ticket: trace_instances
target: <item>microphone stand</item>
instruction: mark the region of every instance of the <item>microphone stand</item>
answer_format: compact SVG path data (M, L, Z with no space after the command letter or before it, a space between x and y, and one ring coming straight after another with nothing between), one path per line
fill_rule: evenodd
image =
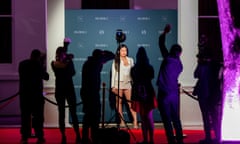
M117 103L118 101L117 106L117 111L119 120L121 121L121 118L124 122L125 124L125 122L122 116L119 112L120 100L120 61L121 63L120 54L120 49L119 49L118 54L118 84L117 99ZM117 128L120 129L120 125L121 124L117 123ZM120 43L118 40L118 48L121 48L120 47Z

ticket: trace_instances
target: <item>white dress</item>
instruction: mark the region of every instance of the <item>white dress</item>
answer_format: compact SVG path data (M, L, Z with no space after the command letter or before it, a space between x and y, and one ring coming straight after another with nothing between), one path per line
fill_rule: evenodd
M119 83L119 89L131 89L131 82L132 80L130 75L130 71L134 64L134 62L132 58L128 57L127 58L129 65L126 66L124 65L122 60L121 59L120 66L120 71L119 76L118 73L115 68L115 63L113 60L112 67L112 71L111 84L111 88L117 88L118 90L118 81ZM119 77L120 80L118 80L118 76Z

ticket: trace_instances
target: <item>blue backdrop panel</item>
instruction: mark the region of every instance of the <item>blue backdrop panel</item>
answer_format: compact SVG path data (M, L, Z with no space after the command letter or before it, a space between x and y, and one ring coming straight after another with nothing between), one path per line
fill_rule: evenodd
M74 53L74 62L77 73L74 77L74 81L77 98L77 103L81 102L80 94L81 82L81 72L82 66L87 57L91 55L92 51L97 48L111 51L115 53L118 45L115 38L117 29L122 29L126 35L126 39L123 43L127 45L129 49L129 56L135 58L137 50L140 46L145 47L151 64L153 65L155 72L155 79L152 81L157 94L156 80L159 68L162 61L162 57L158 45L158 38L164 27L169 22L172 26L172 30L167 38L166 44L169 49L172 44L177 43L177 10L65 10L65 36L71 38L72 42L69 47L69 53ZM108 61L104 66L101 75L102 83L106 83L105 100L104 98L105 106L105 122L115 122L114 115L115 117L115 110L110 107L109 94L110 73L112 61ZM77 114L80 122L82 122L83 115L82 110L82 105L80 104L77 108ZM160 122L161 118L157 108L154 111L154 118L155 122ZM126 108L124 111L124 118L128 121L130 120L127 113ZM103 103L102 92L101 92L101 99Z

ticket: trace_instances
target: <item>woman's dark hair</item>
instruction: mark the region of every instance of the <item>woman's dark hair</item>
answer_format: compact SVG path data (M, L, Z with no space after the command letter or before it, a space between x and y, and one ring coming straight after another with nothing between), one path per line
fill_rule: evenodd
M144 47L140 47L138 50L137 54L136 55L136 65L144 65L149 64L149 60L147 56L146 51Z
M120 57L120 52L121 48L125 47L127 50L127 56L128 54L128 49L127 45L123 44L120 44L117 49L116 51L114 63L115 63L115 67L116 71L119 71Z

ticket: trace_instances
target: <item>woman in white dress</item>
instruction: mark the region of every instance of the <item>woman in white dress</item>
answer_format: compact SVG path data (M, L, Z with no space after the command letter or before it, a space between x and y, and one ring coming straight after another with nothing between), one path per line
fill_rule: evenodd
M132 80L130 75L130 71L134 64L134 62L133 58L129 57L128 56L128 49L126 45L125 44L121 44L118 48L116 52L115 59L112 64L112 70L111 85L112 91L115 95L116 93L116 108L120 116L120 127L122 127L124 126L124 122L122 110L122 99L124 95L126 99L133 119L133 126L134 128L138 128L137 117L137 113L132 109L131 104L131 84ZM118 83L119 81L119 85Z

